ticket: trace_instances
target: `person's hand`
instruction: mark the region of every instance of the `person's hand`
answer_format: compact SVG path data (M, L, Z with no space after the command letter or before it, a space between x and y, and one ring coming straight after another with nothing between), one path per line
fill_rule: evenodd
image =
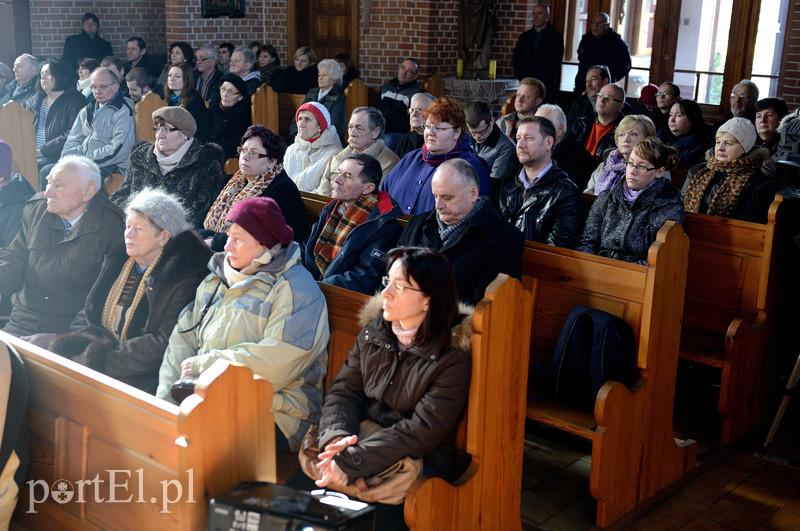
M349 446L355 445L358 440L358 435L351 435L349 436L336 438L332 442L328 443L321 453L318 455L318 459L332 458Z
M180 379L187 379L192 377L192 369L194 358L193 356L182 361L181 366L181 372Z
M342 471L334 460L331 458L325 461L321 460L320 461L317 466L321 476L320 479L315 481L315 484L319 487L324 488L331 484L341 485L342 486L347 485L348 481L348 476Z

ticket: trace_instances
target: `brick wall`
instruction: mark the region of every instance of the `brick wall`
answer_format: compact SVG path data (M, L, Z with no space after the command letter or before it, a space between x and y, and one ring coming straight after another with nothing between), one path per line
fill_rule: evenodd
M779 87L779 95L786 99L790 109L794 109L800 105L800 0L791 0L789 15L787 22L787 32L784 42L784 51L782 59L781 80Z
M538 2L534 0L499 0L497 4L498 21L495 35L492 45L493 58L497 60L497 77L513 77L513 52L518 38L521 33L532 27L532 6Z

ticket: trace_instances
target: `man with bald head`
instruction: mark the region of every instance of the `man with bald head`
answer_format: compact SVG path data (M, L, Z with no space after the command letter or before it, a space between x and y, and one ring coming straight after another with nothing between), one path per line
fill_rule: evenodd
M593 65L606 65L609 69L611 83L615 82L626 76L631 68L631 57L627 44L622 40L621 36L610 27L610 18L607 13L599 12L592 17L589 32L583 36L578 47L579 68L575 80L575 91L578 95L582 90L587 71Z
M514 50L513 61L515 76L520 80L527 77L539 79L543 82L546 88L544 102L556 102L560 87L559 83L564 49L563 35L554 29L550 21L550 6L543 4L535 4L532 9L533 27L520 35Z
M10 319L2 330L20 336L28 336L39 333L62 333L67 331L76 315L83 307L87 295L98 275L105 254L123 241L123 215L119 208L112 204L101 191L102 180L100 170L95 163L85 157L65 156L51 169L45 192L36 194L24 207L20 230L8 246L0 249L0 295L11 298L12 309Z
M476 304L483 297L486 287L501 272L520 279L523 242L522 234L513 226L501 218L489 201L479 193L478 177L473 167L463 159L451 159L439 165L432 178L431 187L435 202L435 210L413 217L400 239L397 246L417 246L435 249L444 254L451 263L461 302Z
M35 94L39 86L39 64L37 59L32 55L26 53L19 56L15 59L13 66L13 73L14 79L7 87L6 95L0 102L0 107L10 101L14 101L22 105Z
M92 73L90 87L95 100L79 112L62 150L62 157L66 155L79 155L87 157L92 160L99 166L104 177L116 172L126 175L130 151L135 141L133 109L131 103L123 97L119 90L121 81L115 72L106 67L99 67Z

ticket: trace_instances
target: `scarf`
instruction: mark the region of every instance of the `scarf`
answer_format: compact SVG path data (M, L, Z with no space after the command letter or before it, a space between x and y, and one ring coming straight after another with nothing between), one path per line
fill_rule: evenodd
M755 176L761 165L762 161L757 157L748 157L744 156L732 161L719 161L711 155L707 160L706 166L693 176L684 195L684 203L685 211L696 213L700 212L712 182L719 173L723 178L708 200L707 214L725 217L730 216L735 210L740 201L742 192Z
M419 327L407 329L403 329L398 321L391 321L392 330L398 341L401 350L405 350L412 345Z
M653 179L647 186L639 190L633 190L628 187L627 182L623 177L622 188L624 201L632 205L639 197L642 193L648 189L656 183L657 179Z
M596 196L608 189L613 187L620 178L624 178L626 170L626 161L620 153L618 149L615 149L610 152L596 181L594 190Z
M462 133L452 150L444 154L433 154L429 152L427 146L423 144L421 154L423 161L431 166L436 167L444 161L455 158L465 158L466 153L471 152L474 154L469 135Z
M278 243L270 249L268 249L258 257L254 258L251 263L240 270L235 269L229 262L226 254L223 260L223 274L229 287L256 274L261 267L270 263L281 249L282 245Z
M486 197L480 196L471 210L466 215L466 216L456 223L451 225L448 225L442 222L437 213L436 218L439 236L443 246L447 245L449 241L453 240L460 236L467 228L469 224L483 206Z
M323 275L331 262L341 250L348 236L352 230L366 221L378 202L377 193L362 195L343 213L342 202L335 200L332 205L331 212L314 247L314 256L315 264Z
M247 198L260 196L269 186L276 176L283 171L282 163L278 163L269 170L250 181L240 170L235 173L217 197L210 209L204 221L204 228L216 232L222 232L226 216L231 208L239 202Z
M176 152L171 155L165 155L160 152L154 142L153 152L163 175L167 174L174 169L186 154L193 143L193 139L189 138Z
M146 290L146 284L155 266L159 262L164 248L146 269L139 282L130 305L125 309L120 306L120 302L125 286L131 275L135 262L131 257L127 259L120 273L111 288L105 302L101 316L101 324L121 342L127 340L127 332L136 310ZM124 317L124 323L119 334L117 334L119 319Z

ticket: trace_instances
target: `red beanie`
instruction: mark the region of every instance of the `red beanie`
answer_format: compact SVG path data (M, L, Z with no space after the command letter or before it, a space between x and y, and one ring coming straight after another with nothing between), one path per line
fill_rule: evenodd
M660 88L656 85L651 83L641 88L640 95L639 99L640 103L648 105L656 105L656 94Z
M295 117L296 122L301 111L306 111L311 113L317 121L320 128L320 134L330 127L331 121L330 113L325 106L318 102L306 102L297 109Z
M287 225L283 214L279 206L273 199L265 197L253 197L239 202L230 210L225 220L239 225L265 247L271 248L279 242L284 245L288 245L293 240L293 229Z

